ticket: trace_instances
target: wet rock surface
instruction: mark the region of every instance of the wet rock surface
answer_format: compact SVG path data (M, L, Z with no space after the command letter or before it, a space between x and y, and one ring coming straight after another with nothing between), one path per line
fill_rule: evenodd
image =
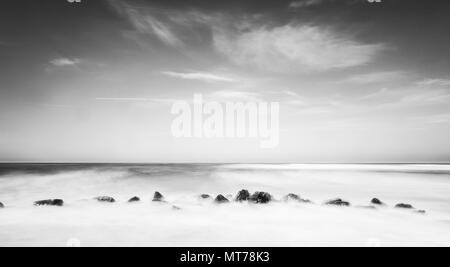
M152 201L155 202L164 202L164 197L160 192L156 192L155 191L154 196Z
M211 197L211 196L207 194L204 194L200 195L200 198L203 199L210 199Z
M1 201L0 203L0 208L4 208L5 207L3 203Z
M347 207L350 206L350 202L348 202L338 198L338 199L331 200L326 202L325 204L327 205L336 206L343 206Z
M374 198L371 200L371 204L376 205L381 205L379 206L384 205L386 204L384 203L380 200L378 198Z
M136 196L134 197L128 200L130 201L127 202L131 203L135 202L139 202L140 200L140 198Z
M265 192L256 192L249 198L249 202L250 201L257 204L266 204L272 201L272 197L269 193Z
M64 205L64 201L60 199L50 199L48 200L42 200L34 202L34 205L37 206L62 206Z
M305 199L302 198L298 195L294 194L290 193L292 194L289 194L282 199L287 202L292 201L303 203L312 203L312 201Z
M114 198L107 196L101 196L94 199L98 200L96 201L110 203L114 203L116 202Z
M218 195L215 200L216 203L228 203L229 201L227 198L222 195Z
M398 203L395 207L397 208L404 209L414 209L414 207L412 205L408 204L401 203L399 205Z
M248 190L241 190L240 192L239 190L237 197L236 196L236 201L240 202L247 201L249 200L250 196L250 194Z

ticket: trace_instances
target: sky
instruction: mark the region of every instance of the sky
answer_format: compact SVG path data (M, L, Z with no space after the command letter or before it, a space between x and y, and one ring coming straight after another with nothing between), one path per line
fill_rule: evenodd
M226 1L204 0L82 0L79 4L64 0L3 0L0 12L0 161L53 162L245 162L284 163L417 162L450 162L450 16L450 4L443 0L384 0L380 3L370 3L366 0L230 0ZM171 106L178 100L192 101L194 94L201 94L210 101L280 102L280 142L278 148L262 149L256 139L204 138L200 139L176 138L171 134L171 125L175 117L171 112Z

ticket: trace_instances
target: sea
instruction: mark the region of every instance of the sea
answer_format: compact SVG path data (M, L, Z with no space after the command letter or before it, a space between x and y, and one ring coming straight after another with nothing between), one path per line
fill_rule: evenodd
M168 247L226 247L230 246L251 247L363 246L367 247L426 246L450 246L450 165L444 164L29 164L0 163L0 201L4 206L0 211L0 246L34 246L38 247L95 246L127 247L131 246ZM233 201L237 193L243 189L253 192L269 192L273 197L273 201L267 205ZM64 207L34 206L34 201L58 198L64 200ZM330 206L323 203L337 198L350 202L350 207ZM295 201L285 201L284 197L291 192L313 203L302 203ZM214 198L221 193L231 201L225 204L214 203ZM115 198L116 203L104 203L96 200L101 195ZM153 196L156 191L164 195L165 202L152 202ZM372 198L379 198L386 205L370 208ZM400 209L394 207L400 203L411 204L415 209ZM137 195L142 201L133 203L127 201ZM210 195L210 199L201 198L202 193Z

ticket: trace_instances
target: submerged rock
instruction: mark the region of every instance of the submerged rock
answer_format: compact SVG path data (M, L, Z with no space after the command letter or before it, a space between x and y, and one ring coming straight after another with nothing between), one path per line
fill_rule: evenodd
M177 206L173 205L175 206L172 206L172 209L177 211L181 210L181 208Z
M204 194L200 195L200 198L203 199L210 199L211 197L211 196L207 194Z
M0 203L0 208L4 208L5 207L3 203L1 201Z
M140 200L140 198L136 196L132 198L128 201L130 203L135 202L139 202Z
M229 201L227 198L222 195L218 195L215 200L216 203L228 203Z
M371 204L376 205L385 205L385 203L384 203L380 200L378 198L374 198L371 200Z
M247 201L249 200L250 196L250 194L248 190L241 190L238 194L236 198L236 201L240 202Z
M102 196L95 198L97 201L102 202L112 203L116 202L114 198L107 196Z
M422 214L426 214L426 211L424 210L418 210L414 212L417 212L415 213Z
M299 196L295 194L289 194L282 199L287 202L290 201L296 201L302 203L312 203L312 201L305 199L303 199Z
M399 205L398 203L395 207L397 208L408 209L414 209L414 207L412 205L408 204L401 203Z
M160 192L156 192L155 191L154 196L152 201L155 202L164 202L164 197Z
M255 192L249 199L249 201L259 204L266 204L272 201L272 197L269 193L265 192Z
M64 205L64 201L60 199L51 199L49 200L45 200L37 201L33 204L36 206L62 206Z
M350 202L345 201L341 199L333 199L335 200L331 200L325 203L326 205L343 206L350 206Z

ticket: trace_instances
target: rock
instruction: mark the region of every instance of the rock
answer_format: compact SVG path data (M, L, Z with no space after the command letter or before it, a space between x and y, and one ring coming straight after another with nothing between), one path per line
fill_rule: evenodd
M130 203L135 202L139 202L140 200L140 198L136 196L132 198L128 201Z
M64 201L60 199L52 199L50 200L45 200L37 201L33 204L36 206L62 206L64 205Z
M203 199L210 199L211 197L211 196L207 194L204 194L200 195L200 198Z
M248 190L241 190L238 194L235 200L239 202L248 201L250 197L250 194Z
M422 214L426 214L426 211L424 210L418 210L414 212L417 212L415 213Z
M172 206L172 209L177 211L181 210L181 208L177 206Z
M305 199L303 199L299 196L295 194L289 194L283 198L285 202L292 201L296 201L302 203L312 203L312 201Z
M216 203L228 203L229 201L227 198L222 195L218 195L215 200Z
M97 201L102 202L112 203L116 202L114 198L107 196L102 196L95 198Z
M272 197L269 193L263 192L255 192L249 199L249 201L259 204L266 204L272 201Z
M154 196L152 201L155 202L164 202L164 197L161 193L157 192L156 193L155 191Z
M399 205L398 203L395 207L397 208L408 209L414 209L414 207L412 205L408 204L401 203Z
M371 200L371 204L376 205L385 205L385 203L384 203L380 200L378 198L374 198Z
M346 201L344 201L341 199L333 199L335 200L331 200L325 203L326 205L343 206L350 206L350 203Z
M3 203L1 201L0 203L0 208L4 208L5 207Z

